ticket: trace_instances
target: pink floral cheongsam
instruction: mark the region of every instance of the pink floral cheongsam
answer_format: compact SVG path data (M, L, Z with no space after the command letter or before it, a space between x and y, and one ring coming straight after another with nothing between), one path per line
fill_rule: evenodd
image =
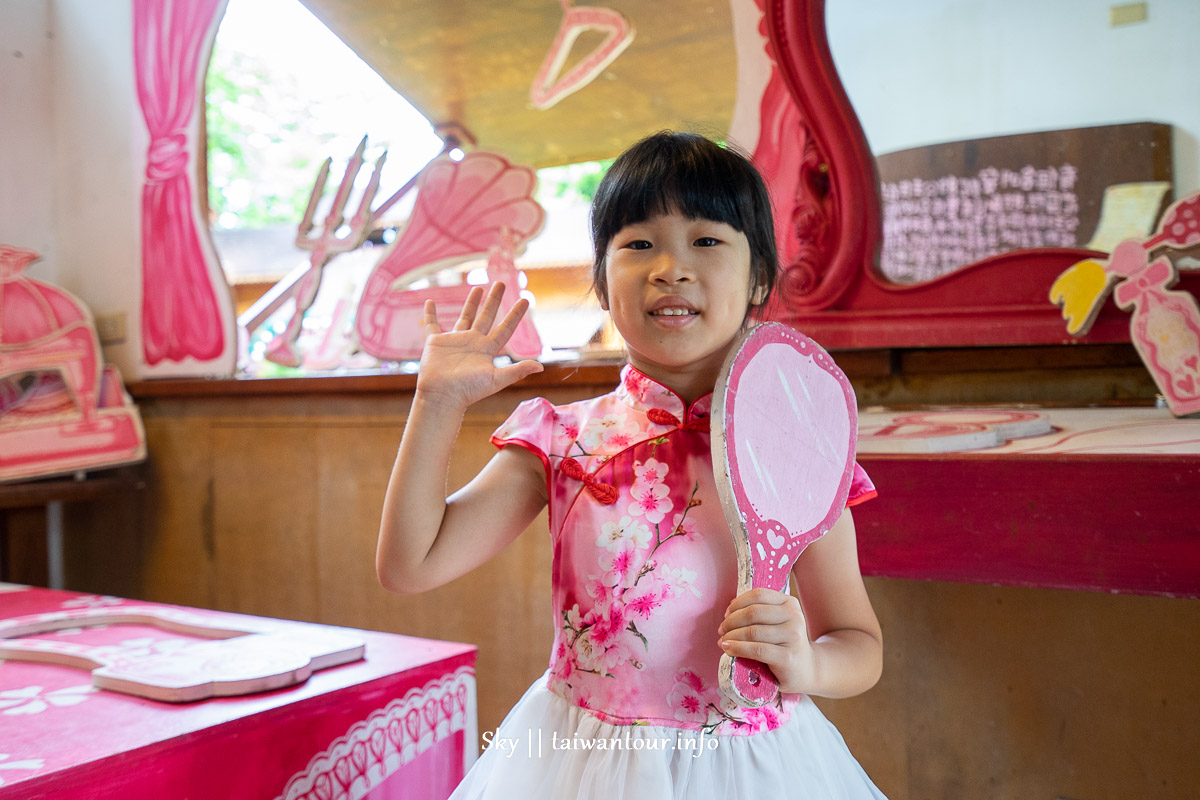
M735 548L715 489L708 424L711 393L687 407L678 395L628 365L615 392L556 408L542 398L523 402L491 439L496 446L518 445L537 455L545 465L549 494L549 524L553 545L553 604L556 635L548 677L549 690L607 723L622 725L661 725L726 735L747 735L783 726L799 696L789 695L774 706L745 710L721 698L716 672L720 658L717 630L738 586ZM875 496L874 488L866 474L856 465L848 506Z

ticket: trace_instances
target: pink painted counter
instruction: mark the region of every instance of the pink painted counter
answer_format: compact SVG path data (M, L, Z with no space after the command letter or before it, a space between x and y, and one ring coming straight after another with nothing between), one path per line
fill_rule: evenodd
M1145 408L1043 409L1053 427L1048 434L970 452L860 454L859 459L878 489L880 499L854 509L863 574L872 576L1200 598L1200 523L1195 512L1195 499L1200 493L1200 419L1176 419L1165 409ZM863 429L877 429L889 419L891 412L865 412L858 418Z
M301 684L264 693L173 704L93 688L90 673L67 666L0 660L0 800L123 798L129 800L173 798L282 800L356 798L446 798L474 758L477 732L473 646L374 632L331 629L360 637L367 644L363 660L317 671ZM141 650L164 654L195 638L148 625L116 624L105 627L65 629L30 638L74 642L115 654ZM89 608L148 607L154 604L0 583L0 619ZM235 627L245 616L185 609ZM313 625L314 632L331 628Z

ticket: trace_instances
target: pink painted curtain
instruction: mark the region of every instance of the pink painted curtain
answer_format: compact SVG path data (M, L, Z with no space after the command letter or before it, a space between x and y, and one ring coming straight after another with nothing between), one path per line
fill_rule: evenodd
M196 226L189 164L190 148L194 147L194 118L200 107L198 93L214 22L228 0L133 0L135 65L138 97L150 136L142 201L143 289L142 310L143 357L150 366L166 359L180 361L190 356L203 362L222 355L226 334L212 280L209 261Z

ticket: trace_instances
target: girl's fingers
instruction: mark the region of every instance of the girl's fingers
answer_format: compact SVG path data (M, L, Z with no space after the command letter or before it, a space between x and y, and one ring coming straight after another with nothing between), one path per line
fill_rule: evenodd
M771 605L782 605L794 599L794 595L762 587L758 587L740 594L731 601L726 610L726 615L743 608L758 604Z
M526 377L543 371L543 367L539 362L531 360L525 360L507 365L499 369L499 379L501 383L501 388L506 387Z
M502 282L497 282L490 287L484 300L482 306L472 326L473 330L483 334L488 334L495 319L504 293L505 287Z
M719 633L718 640L723 641L754 642L782 645L797 641L798 632L788 625L778 624L755 624L746 626L740 626Z
M453 329L455 331L463 331L471 329L475 319L483 294L483 287L476 286L470 290L459 317Z
M762 662L768 665L786 664L792 654L788 649L778 644L749 641L744 641L732 640L724 640L721 644L723 652L735 658L744 658Z
M443 333L438 321L437 318L436 303L431 299L426 299L424 306L423 320L422 323L427 336Z
M781 595L783 603L757 603L726 612L726 616L719 627L718 633L723 634L740 628L744 629L751 626L782 626L793 624L798 627L803 627L805 617L798 601L792 595Z
M526 299L522 298L515 303L492 333L492 336L498 347L503 347L512 336L530 305Z

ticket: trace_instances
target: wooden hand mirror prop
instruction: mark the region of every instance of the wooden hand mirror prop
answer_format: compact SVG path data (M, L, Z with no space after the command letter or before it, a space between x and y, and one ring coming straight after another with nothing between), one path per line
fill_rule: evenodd
M830 529L844 509L854 471L857 418L856 399L848 379L819 345L786 325L766 322L743 335L734 345L721 370L713 395L711 448L718 495L735 542L739 569L738 595L758 586L786 592L791 569L803 549ZM766 664L723 654L718 671L722 693L742 706L755 707L774 702L780 688Z

